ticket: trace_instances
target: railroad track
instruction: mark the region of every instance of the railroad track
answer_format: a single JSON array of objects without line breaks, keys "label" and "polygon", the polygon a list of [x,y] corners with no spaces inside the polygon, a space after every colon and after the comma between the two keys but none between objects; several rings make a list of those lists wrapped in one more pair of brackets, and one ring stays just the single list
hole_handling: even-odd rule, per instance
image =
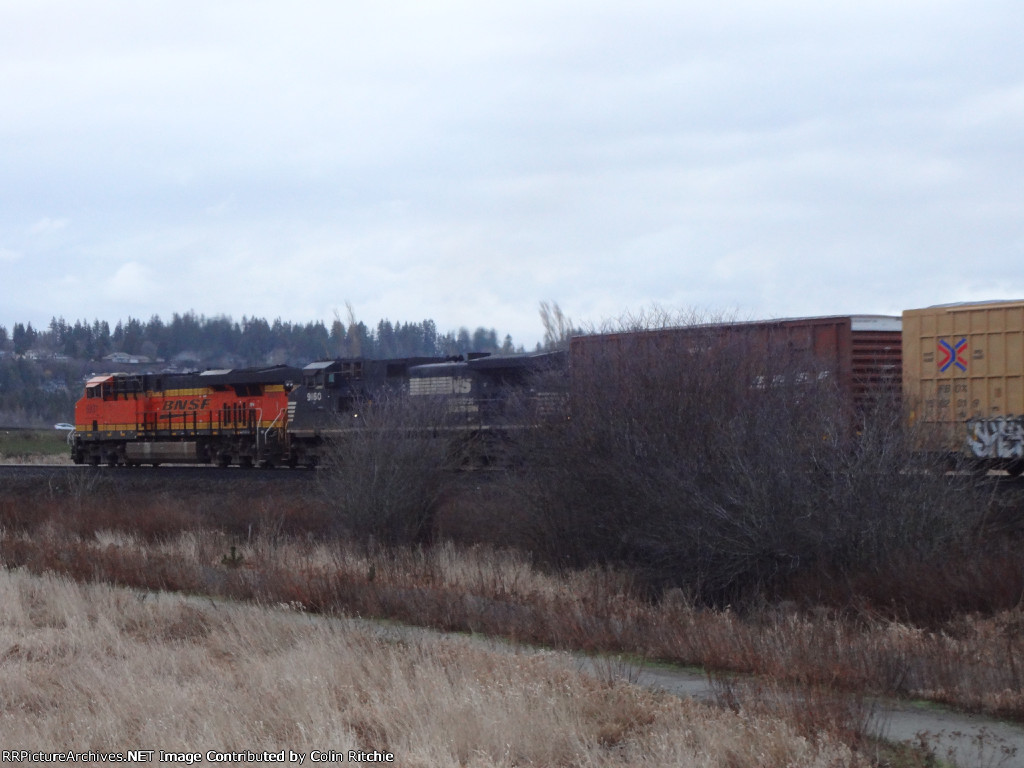
[{"label": "railroad track", "polygon": [[0,482],[18,479],[57,480],[71,478],[97,477],[115,481],[119,484],[138,485],[152,484],[157,485],[175,484],[179,485],[193,482],[230,484],[235,483],[314,483],[318,472],[305,469],[248,469],[237,467],[222,468],[206,465],[175,465],[156,468],[143,466],[131,468],[123,467],[110,468],[68,464],[0,464]]}]

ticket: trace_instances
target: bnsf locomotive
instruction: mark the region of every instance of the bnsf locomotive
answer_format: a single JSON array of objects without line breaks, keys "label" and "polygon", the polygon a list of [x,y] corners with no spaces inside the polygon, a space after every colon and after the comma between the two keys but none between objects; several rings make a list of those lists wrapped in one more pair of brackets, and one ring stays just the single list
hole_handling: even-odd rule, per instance
[{"label": "bnsf locomotive", "polygon": [[289,392],[301,378],[301,369],[282,367],[236,371],[209,371],[191,374],[110,374],[90,378],[75,409],[75,430],[71,439],[73,462],[116,465],[160,464],[166,462],[251,466],[272,464],[287,456],[286,425]]}]

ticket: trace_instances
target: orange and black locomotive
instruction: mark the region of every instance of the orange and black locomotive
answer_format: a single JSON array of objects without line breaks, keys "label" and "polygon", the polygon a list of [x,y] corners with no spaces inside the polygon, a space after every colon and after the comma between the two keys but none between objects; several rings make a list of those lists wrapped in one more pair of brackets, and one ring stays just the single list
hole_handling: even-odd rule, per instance
[{"label": "orange and black locomotive", "polygon": [[287,460],[286,437],[288,394],[301,379],[300,369],[280,366],[262,369],[218,370],[185,374],[109,374],[90,378],[75,410],[75,431],[71,438],[74,463],[118,465],[158,464],[167,462],[251,466],[267,466]]}]

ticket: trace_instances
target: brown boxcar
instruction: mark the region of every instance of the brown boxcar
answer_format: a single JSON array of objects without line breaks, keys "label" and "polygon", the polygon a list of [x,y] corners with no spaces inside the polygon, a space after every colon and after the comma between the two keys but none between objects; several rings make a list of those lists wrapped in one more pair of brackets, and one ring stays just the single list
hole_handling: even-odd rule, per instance
[{"label": "brown boxcar", "polygon": [[[600,368],[639,365],[651,355],[678,355],[737,345],[770,356],[785,352],[785,358],[773,375],[790,375],[807,380],[832,378],[860,405],[881,395],[898,394],[901,371],[901,322],[899,317],[876,315],[850,315],[702,325],[644,331],[578,336],[571,340],[571,363],[575,372],[587,371],[586,375],[599,375]],[[793,368],[786,373],[778,373],[787,367]]]},{"label": "brown boxcar", "polygon": [[1024,300],[943,305],[904,311],[904,396],[909,405],[911,421],[920,430],[923,447],[929,451],[963,453],[973,458],[1019,470],[1024,467]]}]

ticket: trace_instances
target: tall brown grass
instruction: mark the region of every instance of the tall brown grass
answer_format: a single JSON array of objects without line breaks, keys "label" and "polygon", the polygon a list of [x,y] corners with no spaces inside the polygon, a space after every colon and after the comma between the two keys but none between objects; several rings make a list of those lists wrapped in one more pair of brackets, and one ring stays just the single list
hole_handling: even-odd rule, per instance
[{"label": "tall brown grass", "polygon": [[588,765],[593,766],[859,766],[868,762],[823,731],[809,738],[769,714],[737,713],[590,677],[575,670],[571,658],[550,652],[526,654],[489,650],[467,640],[407,636],[396,643],[343,623],[313,619],[287,610],[200,603],[99,585],[81,585],[56,575],[32,576],[22,571],[0,572],[0,599],[6,607],[0,625],[0,728],[6,747],[33,751],[155,749],[168,751],[243,750],[387,750],[404,766]]},{"label": "tall brown grass", "polygon": [[[702,666],[718,680],[732,672],[756,676],[750,685],[731,682],[723,701],[734,703],[741,714],[782,717],[793,732],[812,742],[839,740],[855,751],[866,749],[865,697],[880,695],[923,698],[1024,720],[1019,612],[1004,594],[988,613],[957,613],[955,618],[915,625],[868,599],[841,609],[796,602],[711,610],[680,589],[669,589],[652,602],[645,578],[628,569],[594,566],[578,569],[539,567],[529,554],[485,545],[382,546],[340,539],[318,486],[251,484],[232,486],[230,495],[217,483],[182,490],[175,482],[128,472],[104,473],[83,469],[80,473],[8,484],[0,494],[0,562],[7,568],[37,574],[59,574],[83,583],[102,582],[154,591],[170,590],[288,606],[293,612],[392,618],[410,624],[500,637],[537,646],[628,655],[633,658]],[[475,530],[500,532],[510,501],[500,499],[500,487],[468,474],[462,490],[438,521],[467,533],[476,515],[491,516]],[[185,615],[167,633],[186,633],[192,621]],[[966,580],[963,595],[975,591]]]},{"label": "tall brown grass", "polygon": [[212,529],[197,529],[156,537],[115,529],[83,530],[50,517],[42,526],[0,530],[0,559],[7,567],[153,590],[171,590],[290,605],[303,611],[389,618],[418,625],[504,637],[525,643],[592,652],[614,652],[718,670],[755,674],[766,679],[850,693],[923,698],[1024,720],[1024,659],[1018,630],[1024,621],[1019,610],[1004,611],[990,617],[965,616],[938,629],[924,629],[865,612],[850,617],[828,610],[800,611],[795,604],[768,607],[757,613],[703,609],[678,591],[653,604],[637,590],[630,573],[597,567],[555,574],[535,568],[523,554],[480,546],[465,549],[448,544],[427,548],[367,546],[270,533],[239,536]]}]

